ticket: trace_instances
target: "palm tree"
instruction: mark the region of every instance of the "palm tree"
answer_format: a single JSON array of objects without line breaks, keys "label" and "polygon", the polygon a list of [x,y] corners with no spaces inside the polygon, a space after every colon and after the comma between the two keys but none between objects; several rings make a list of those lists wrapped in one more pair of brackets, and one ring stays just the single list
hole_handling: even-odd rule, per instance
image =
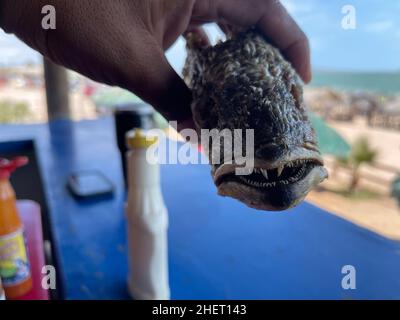
[{"label": "palm tree", "polygon": [[346,158],[336,158],[339,162],[346,165],[351,168],[352,174],[351,181],[349,187],[349,192],[352,193],[356,190],[359,183],[360,177],[359,170],[362,164],[370,164],[374,162],[376,158],[377,154],[376,150],[372,149],[367,138],[365,137],[360,137],[353,143],[350,155]]}]

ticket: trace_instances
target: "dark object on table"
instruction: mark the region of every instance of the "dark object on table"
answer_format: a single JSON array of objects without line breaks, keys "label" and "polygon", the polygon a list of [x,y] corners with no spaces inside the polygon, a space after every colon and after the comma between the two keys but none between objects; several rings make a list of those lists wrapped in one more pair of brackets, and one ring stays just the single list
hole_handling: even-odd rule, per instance
[{"label": "dark object on table", "polygon": [[154,109],[149,105],[145,103],[134,103],[130,104],[119,105],[114,107],[114,111],[115,127],[118,147],[120,151],[122,163],[125,185],[127,181],[126,168],[126,159],[125,155],[127,151],[125,135],[126,133],[134,128],[140,128],[146,130],[151,129],[155,127],[154,122]]},{"label": "dark object on table", "polygon": [[72,174],[69,178],[67,186],[70,191],[75,198],[81,199],[99,197],[112,196],[114,192],[114,186],[111,181],[100,172],[96,171],[85,171]]}]

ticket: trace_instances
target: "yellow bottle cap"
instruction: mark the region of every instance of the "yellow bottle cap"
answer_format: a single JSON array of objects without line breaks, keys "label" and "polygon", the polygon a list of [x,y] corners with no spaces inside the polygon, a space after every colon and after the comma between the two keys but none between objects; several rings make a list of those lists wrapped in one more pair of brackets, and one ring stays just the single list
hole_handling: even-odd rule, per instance
[{"label": "yellow bottle cap", "polygon": [[136,128],[136,129],[132,130],[127,133],[127,145],[131,148],[147,148],[154,144],[158,142],[158,137],[156,136],[150,136],[145,134],[142,129]]}]

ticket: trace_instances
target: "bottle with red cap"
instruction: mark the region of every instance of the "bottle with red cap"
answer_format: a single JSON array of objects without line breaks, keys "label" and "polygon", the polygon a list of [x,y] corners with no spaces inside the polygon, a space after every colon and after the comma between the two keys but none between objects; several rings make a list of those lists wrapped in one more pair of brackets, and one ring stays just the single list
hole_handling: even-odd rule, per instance
[{"label": "bottle with red cap", "polygon": [[10,160],[0,158],[0,274],[7,299],[13,299],[22,296],[30,291],[32,287],[32,280],[29,261],[24,239],[24,234],[23,225],[17,210],[15,193],[9,180],[11,174],[19,167],[26,165],[29,160],[25,157],[20,157]]}]

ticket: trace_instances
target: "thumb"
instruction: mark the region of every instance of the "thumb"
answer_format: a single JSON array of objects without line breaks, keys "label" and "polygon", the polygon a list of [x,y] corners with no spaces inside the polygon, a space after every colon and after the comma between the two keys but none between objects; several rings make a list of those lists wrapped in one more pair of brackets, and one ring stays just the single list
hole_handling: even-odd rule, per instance
[{"label": "thumb", "polygon": [[147,44],[142,47],[141,53],[136,52],[130,63],[131,67],[127,68],[128,74],[125,78],[124,86],[144,100],[149,103],[168,120],[173,121],[177,121],[180,127],[184,127],[191,126],[192,115],[190,106],[192,98],[191,92],[182,79],[174,70],[166,59],[163,49],[156,44],[152,45]]}]

